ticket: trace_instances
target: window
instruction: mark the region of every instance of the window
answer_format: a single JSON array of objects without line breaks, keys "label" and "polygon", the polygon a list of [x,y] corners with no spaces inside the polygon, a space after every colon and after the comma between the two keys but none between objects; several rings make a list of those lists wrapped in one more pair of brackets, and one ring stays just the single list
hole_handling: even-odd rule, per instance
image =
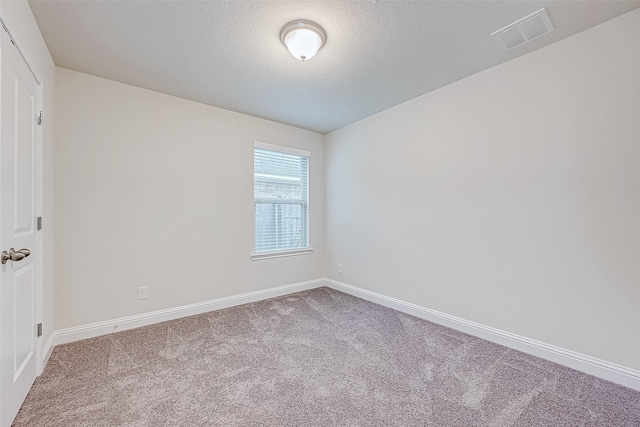
[{"label": "window", "polygon": [[255,225],[254,259],[310,253],[308,233],[308,182],[309,152],[264,143],[254,142],[254,191]]}]

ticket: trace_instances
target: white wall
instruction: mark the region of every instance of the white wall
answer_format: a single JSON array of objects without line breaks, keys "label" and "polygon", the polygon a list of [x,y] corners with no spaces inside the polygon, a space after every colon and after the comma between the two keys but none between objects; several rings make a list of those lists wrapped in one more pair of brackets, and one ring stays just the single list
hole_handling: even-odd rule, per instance
[{"label": "white wall", "polygon": [[[56,222],[57,280],[56,294],[57,312],[56,325],[59,329],[320,278],[324,276],[324,148],[323,135],[64,69],[57,68]],[[310,255],[255,261],[250,260],[253,244],[253,140],[293,147],[311,151],[310,176],[310,242],[315,251]],[[149,300],[137,301],[136,289],[148,285]]]},{"label": "white wall", "polygon": [[[455,83],[327,135],[326,158],[326,217],[329,276],[333,279],[493,327],[640,370],[640,146],[640,9],[537,51]],[[344,274],[337,274],[337,263],[344,264]]]},{"label": "white wall", "polygon": [[43,341],[47,341],[54,329],[54,190],[54,122],[55,66],[37,25],[27,1],[0,1],[0,15],[42,85],[43,91],[43,109],[44,113],[43,130],[43,179],[44,183],[43,194],[43,215],[44,221],[43,234]]}]

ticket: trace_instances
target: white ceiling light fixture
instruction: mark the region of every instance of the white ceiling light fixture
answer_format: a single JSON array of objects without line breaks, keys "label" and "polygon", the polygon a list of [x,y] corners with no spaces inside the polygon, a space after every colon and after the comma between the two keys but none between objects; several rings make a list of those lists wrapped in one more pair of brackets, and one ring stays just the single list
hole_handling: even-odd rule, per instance
[{"label": "white ceiling light fixture", "polygon": [[313,22],[305,20],[297,20],[291,22],[284,26],[280,34],[281,41],[288,49],[293,56],[302,61],[310,60],[326,42],[326,35],[322,27]]}]

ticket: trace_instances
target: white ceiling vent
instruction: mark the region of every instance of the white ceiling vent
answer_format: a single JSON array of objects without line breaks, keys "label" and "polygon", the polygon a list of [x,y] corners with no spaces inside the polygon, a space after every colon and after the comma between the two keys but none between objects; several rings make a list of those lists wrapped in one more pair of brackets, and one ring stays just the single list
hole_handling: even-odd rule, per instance
[{"label": "white ceiling vent", "polygon": [[538,37],[553,31],[553,26],[547,13],[545,7],[491,34],[497,41],[504,50],[508,50],[525,43]]}]

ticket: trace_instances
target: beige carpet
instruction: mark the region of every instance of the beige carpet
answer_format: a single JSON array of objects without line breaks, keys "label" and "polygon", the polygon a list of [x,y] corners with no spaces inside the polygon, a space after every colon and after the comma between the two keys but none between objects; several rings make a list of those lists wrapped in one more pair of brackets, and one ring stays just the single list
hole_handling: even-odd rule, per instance
[{"label": "beige carpet", "polygon": [[13,426],[45,427],[104,426],[154,427],[165,426],[547,426],[590,427],[640,426],[640,393],[563,367],[326,288],[322,288],[56,347],[43,375],[37,379]]}]

